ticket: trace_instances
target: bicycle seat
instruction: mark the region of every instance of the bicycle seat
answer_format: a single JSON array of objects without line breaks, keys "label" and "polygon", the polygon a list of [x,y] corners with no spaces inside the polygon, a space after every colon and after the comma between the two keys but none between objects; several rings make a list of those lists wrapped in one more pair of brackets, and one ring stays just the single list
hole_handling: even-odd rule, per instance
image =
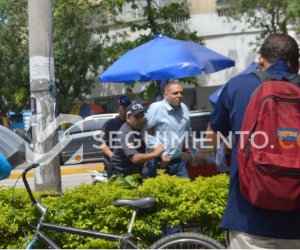
[{"label": "bicycle seat", "polygon": [[116,201],[115,200],[114,206],[118,207],[125,206],[129,206],[135,209],[148,209],[153,207],[155,203],[155,197],[144,197],[146,198],[132,199],[120,199]]}]

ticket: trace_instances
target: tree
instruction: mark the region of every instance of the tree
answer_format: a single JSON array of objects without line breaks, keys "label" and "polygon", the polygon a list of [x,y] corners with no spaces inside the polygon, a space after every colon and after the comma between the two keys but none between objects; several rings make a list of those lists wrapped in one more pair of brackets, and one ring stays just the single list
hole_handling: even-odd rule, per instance
[{"label": "tree", "polygon": [[95,79],[98,75],[98,69],[101,62],[102,42],[107,36],[103,31],[102,23],[106,23],[104,8],[110,8],[108,4],[104,3],[95,7],[91,7],[87,1],[73,0],[56,0],[54,3],[54,24],[55,22],[54,32],[55,73],[58,80],[56,84],[57,88],[57,104],[59,111],[66,112],[70,110],[75,99],[84,100],[86,95],[90,94],[96,82]]},{"label": "tree", "polygon": [[256,37],[256,41],[250,43],[250,45],[255,45],[254,49],[258,48],[261,44],[264,39],[270,34],[275,33],[287,33],[288,29],[295,28],[297,21],[299,22],[300,5],[298,0],[271,0],[267,1],[255,0],[217,0],[217,4],[228,7],[227,15],[228,17],[228,21],[237,20],[237,21],[244,20],[249,30],[254,28],[261,32]]},{"label": "tree", "polygon": [[[118,9],[115,8],[113,19],[117,26],[130,28],[130,32],[125,31],[119,32],[109,40],[106,41],[110,43],[106,45],[102,53],[102,64],[105,70],[108,67],[120,57],[128,51],[136,47],[153,39],[153,34],[161,34],[176,39],[191,41],[204,44],[202,38],[198,36],[196,31],[190,31],[188,26],[185,21],[191,19],[186,1],[176,1],[162,0],[160,1],[161,5],[158,5],[156,0],[142,0],[138,1],[134,0],[125,0],[124,5],[123,6],[117,5]],[[134,12],[138,11],[142,14],[143,20],[137,20],[130,22],[126,22],[120,18],[121,13],[125,11]],[[154,96],[160,91],[157,82],[152,81],[146,90],[141,95],[146,101],[150,96]],[[198,85],[195,77],[190,77],[183,80],[191,84]],[[129,39],[133,32],[139,32],[138,38],[133,41]],[[132,84],[127,84],[125,85],[127,93],[130,93],[134,85]],[[129,10],[124,10],[125,6],[130,6]]]},{"label": "tree", "polygon": [[[95,7],[91,7],[87,1],[77,0],[57,0],[53,2],[54,28],[53,26],[55,71],[57,92],[57,106],[61,112],[68,112],[70,109],[75,99],[84,100],[85,94],[90,94],[96,82],[95,79],[98,74],[98,68],[101,63],[102,39],[106,39],[107,35],[102,33],[105,13],[103,9],[111,9],[109,1]],[[1,41],[0,50],[0,63],[1,67],[0,78],[0,84],[2,103],[8,108],[12,110],[21,110],[29,107],[29,66],[28,43],[28,16],[27,11],[28,5],[27,0],[0,0],[0,37]]]},{"label": "tree", "polygon": [[29,107],[29,66],[28,43],[28,29],[27,6],[27,1],[7,0],[0,0],[0,69],[1,67],[0,76],[0,94],[1,92],[0,101],[3,109],[10,109],[15,111],[19,111],[23,108]]}]

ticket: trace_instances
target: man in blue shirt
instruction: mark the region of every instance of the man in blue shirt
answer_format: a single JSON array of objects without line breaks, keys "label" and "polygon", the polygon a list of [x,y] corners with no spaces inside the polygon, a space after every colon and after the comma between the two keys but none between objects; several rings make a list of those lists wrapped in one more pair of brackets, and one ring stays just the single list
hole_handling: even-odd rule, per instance
[{"label": "man in blue shirt", "polygon": [[119,132],[115,138],[114,149],[113,154],[111,160],[113,167],[113,174],[118,174],[129,175],[138,173],[142,176],[143,164],[149,160],[159,156],[163,153],[164,149],[162,145],[158,145],[153,152],[146,154],[144,149],[146,149],[145,144],[141,138],[140,131],[144,124],[144,107],[141,102],[136,102],[127,107],[126,119],[126,123],[123,124],[118,132]]},{"label": "man in blue shirt", "polygon": [[164,100],[151,104],[147,111],[145,124],[142,131],[153,129],[154,133],[152,134],[146,133],[142,135],[146,143],[147,147],[152,148],[159,143],[164,145],[166,150],[162,155],[162,157],[157,158],[149,162],[148,167],[148,171],[149,177],[155,177],[157,168],[166,168],[168,174],[175,175],[179,177],[189,177],[185,164],[181,157],[184,142],[190,147],[193,158],[192,165],[197,166],[196,158],[198,154],[194,144],[190,124],[189,111],[186,105],[182,103],[183,95],[183,89],[178,80],[170,80],[165,87]]},{"label": "man in blue shirt", "polygon": [[[243,196],[240,191],[240,187],[238,173],[236,158],[239,135],[247,106],[250,98],[253,92],[261,83],[257,76],[250,74],[246,74],[232,78],[225,86],[220,95],[216,106],[211,115],[210,122],[206,136],[207,142],[216,147],[216,132],[219,132],[226,136],[232,131],[235,137],[235,142],[232,154],[230,172],[230,186],[228,203],[220,226],[228,231],[228,248],[300,248],[300,209],[290,212],[285,212],[273,210],[268,210],[252,206]],[[298,73],[299,69],[299,50],[296,41],[290,36],[283,34],[274,34],[267,37],[262,46],[258,55],[259,69],[275,76],[278,81],[294,73]]]}]

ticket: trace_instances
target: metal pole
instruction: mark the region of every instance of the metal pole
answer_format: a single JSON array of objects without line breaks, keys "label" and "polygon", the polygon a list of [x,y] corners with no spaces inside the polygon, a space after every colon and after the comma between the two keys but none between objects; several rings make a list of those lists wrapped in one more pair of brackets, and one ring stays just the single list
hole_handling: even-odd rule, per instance
[{"label": "metal pole", "polygon": [[29,30],[29,45],[30,67],[30,83],[32,118],[31,120],[33,140],[33,147],[34,155],[38,154],[40,156],[50,151],[49,159],[53,157],[53,160],[35,169],[35,191],[54,190],[61,193],[61,179],[59,158],[53,149],[58,142],[58,138],[55,120],[55,95],[53,95],[55,87],[54,61],[53,54],[53,34],[52,5],[51,0],[28,0]]}]

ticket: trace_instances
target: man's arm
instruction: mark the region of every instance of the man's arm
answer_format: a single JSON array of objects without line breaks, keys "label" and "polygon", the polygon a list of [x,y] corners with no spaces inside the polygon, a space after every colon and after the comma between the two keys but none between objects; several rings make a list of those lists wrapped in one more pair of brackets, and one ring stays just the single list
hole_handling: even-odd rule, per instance
[{"label": "man's arm", "polygon": [[217,133],[216,133],[211,129],[210,124],[209,122],[207,129],[205,138],[206,140],[206,144],[209,146],[213,146],[215,149],[217,146]]},{"label": "man's arm", "polygon": [[153,133],[154,132],[150,133],[146,132],[150,129],[154,130],[153,129],[155,126],[157,121],[156,117],[157,118],[156,112],[157,108],[152,105],[151,104],[149,108],[148,109],[146,114],[145,115],[145,122],[143,127],[141,130],[141,136],[147,147],[148,148],[152,148],[155,146],[159,143],[154,136]]},{"label": "man's arm", "polygon": [[188,146],[191,152],[192,157],[196,157],[198,156],[198,152],[197,152],[195,140],[193,136],[193,132],[191,127],[190,124],[190,120],[188,120],[187,125],[186,124],[188,131]]},{"label": "man's arm", "polygon": [[144,163],[159,156],[163,153],[165,149],[164,148],[160,143],[154,150],[153,152],[147,153],[139,153],[132,155],[129,156],[129,158],[134,164],[143,163]]},{"label": "man's arm", "polygon": [[101,150],[104,154],[106,156],[110,159],[112,157],[113,153],[110,149],[108,145],[109,145],[109,133],[110,121],[113,119],[109,119],[111,120],[106,121],[103,126],[101,130],[100,136],[104,141],[106,143],[102,143],[101,146]]},{"label": "man's arm", "polygon": [[113,154],[113,153],[110,149],[106,144],[102,144],[102,148],[101,149],[105,156],[108,156],[106,157],[111,158]]},{"label": "man's arm", "polygon": [[197,159],[198,155],[198,152],[197,152],[195,140],[193,136],[193,132],[190,125],[190,119],[187,123],[188,131],[188,145],[191,152],[192,158],[193,156],[191,164],[193,166],[197,166],[199,164]]},{"label": "man's arm", "polygon": [[[223,134],[224,138],[229,134],[231,128],[230,125],[230,115],[229,110],[231,110],[229,94],[228,93],[229,89],[228,91],[230,80],[225,86],[219,96],[215,107],[210,116],[210,121],[208,125],[205,138],[206,138],[206,141],[207,145],[212,146],[216,149],[223,140],[221,136],[218,136],[217,133]],[[218,142],[219,139],[222,140]]]}]

